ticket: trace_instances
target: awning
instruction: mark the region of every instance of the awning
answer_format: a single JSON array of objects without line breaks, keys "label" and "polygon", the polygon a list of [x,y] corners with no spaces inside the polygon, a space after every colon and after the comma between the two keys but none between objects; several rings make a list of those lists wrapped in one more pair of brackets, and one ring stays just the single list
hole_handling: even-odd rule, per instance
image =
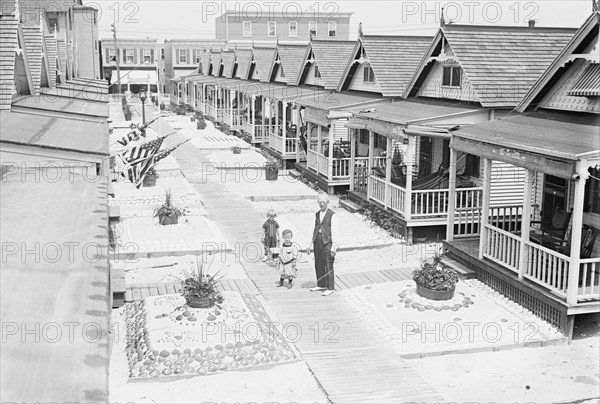
[{"label": "awning", "polygon": [[117,71],[113,69],[111,80],[111,84],[116,84],[120,82],[120,84],[153,84],[157,85],[158,83],[157,75],[155,70],[121,70],[121,80],[119,81]]},{"label": "awning", "polygon": [[590,63],[584,71],[568,93],[568,94],[572,96],[595,97],[600,97],[600,64]]}]

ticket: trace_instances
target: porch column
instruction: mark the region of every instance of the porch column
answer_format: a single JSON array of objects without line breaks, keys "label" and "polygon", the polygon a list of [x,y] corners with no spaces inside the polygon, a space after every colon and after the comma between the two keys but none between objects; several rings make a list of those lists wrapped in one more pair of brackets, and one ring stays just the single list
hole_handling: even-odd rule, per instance
[{"label": "porch column", "polygon": [[531,213],[532,193],[533,183],[536,178],[536,173],[529,169],[525,169],[525,182],[524,197],[521,221],[521,241],[520,239],[521,246],[518,276],[519,279],[523,279],[523,276],[526,271],[529,260],[529,245],[528,247],[530,229]]},{"label": "porch column", "polygon": [[[268,133],[266,130],[269,126],[270,125],[265,125],[265,118],[267,117],[266,110],[267,104],[267,100],[265,96],[261,94],[261,105],[263,113],[261,125],[262,127],[262,139],[267,139],[268,141]],[[269,124],[272,117],[272,111],[269,104]]]},{"label": "porch column", "polygon": [[368,159],[367,182],[367,200],[369,200],[371,195],[370,194],[370,185],[371,179],[370,181],[370,176],[372,172],[374,161],[374,132],[370,130],[369,131],[369,140]]},{"label": "porch column", "polygon": [[406,173],[405,199],[404,214],[405,220],[408,221],[411,219],[412,209],[412,189],[413,169],[413,165],[415,161],[415,150],[416,136],[408,135],[408,143],[406,153],[406,168],[407,166]]},{"label": "porch column", "polygon": [[388,208],[390,205],[390,187],[391,179],[392,163],[391,165],[392,157],[392,139],[388,137],[386,144],[386,175],[384,193],[384,208]]},{"label": "porch column", "polygon": [[299,117],[299,107],[297,103],[294,108],[293,106],[292,109],[292,120],[293,122],[296,126],[296,162],[300,164],[300,150],[301,146],[300,137],[301,129],[299,125],[300,122]]},{"label": "porch column", "polygon": [[323,153],[322,144],[322,137],[321,126],[319,123],[317,126],[317,142],[318,140],[317,147],[317,152],[318,154],[322,154]]},{"label": "porch column", "polygon": [[456,149],[450,148],[449,175],[448,205],[447,221],[446,236],[446,241],[453,241],[454,229],[454,220],[456,200],[456,172],[457,154]]},{"label": "porch column", "polygon": [[567,303],[574,306],[577,302],[579,282],[581,255],[581,238],[582,232],[585,185],[586,181],[589,176],[586,161],[577,161],[576,172],[579,177],[579,180],[574,180],[575,184],[574,199],[572,210],[572,219],[570,257],[567,296]]},{"label": "porch column", "polygon": [[491,169],[492,161],[488,158],[483,158],[483,180],[482,203],[482,207],[480,219],[480,231],[479,250],[478,255],[479,259],[483,259],[484,250],[487,249],[488,238],[487,237],[487,226],[489,222],[490,187],[491,183]]},{"label": "porch column", "polygon": [[281,101],[282,105],[282,136],[284,140],[284,153],[286,150],[286,140],[285,142],[287,131],[287,123],[286,125],[287,114],[286,110],[287,106],[287,102],[283,101]]},{"label": "porch column", "polygon": [[228,108],[229,120],[228,124],[230,127],[233,126],[233,99],[232,94],[233,96],[233,90],[229,90],[228,93]]},{"label": "porch column", "polygon": [[327,176],[328,182],[332,180],[333,174],[333,152],[334,132],[333,128],[334,128],[333,122],[330,126],[329,131],[329,144],[327,160]]},{"label": "porch column", "polygon": [[355,183],[354,185],[355,179],[355,174],[356,144],[355,146],[356,140],[356,129],[350,129],[350,140],[351,144],[350,151],[350,163],[349,169],[350,181],[349,190],[354,192]]}]

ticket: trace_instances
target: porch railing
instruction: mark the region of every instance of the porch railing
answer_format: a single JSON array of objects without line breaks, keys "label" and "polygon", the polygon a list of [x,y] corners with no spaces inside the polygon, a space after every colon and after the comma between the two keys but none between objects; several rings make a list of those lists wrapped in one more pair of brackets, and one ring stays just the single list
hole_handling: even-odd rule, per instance
[{"label": "porch railing", "polygon": [[592,258],[588,259],[582,259],[580,262],[580,266],[579,281],[581,286],[578,290],[578,301],[587,300],[596,300],[600,299],[600,258]]},{"label": "porch railing", "polygon": [[448,189],[434,189],[430,190],[416,190],[411,193],[412,203],[412,208],[411,217],[430,217],[443,216],[447,215],[448,207]]},{"label": "porch railing", "polygon": [[224,123],[231,127],[233,123],[231,114],[225,110],[224,110],[222,114]]},{"label": "porch railing", "polygon": [[521,248],[521,241],[520,236],[515,235],[503,230],[488,224],[485,226],[487,235],[483,249],[483,256],[515,272],[519,271]]},{"label": "porch railing", "polygon": [[263,127],[259,125],[255,125],[257,126],[254,126],[253,138],[253,142],[263,142],[265,138],[263,132]]},{"label": "porch railing", "polygon": [[454,220],[454,237],[458,238],[463,237],[472,237],[478,235],[480,226],[483,188],[463,188],[461,189],[456,189],[456,198]]},{"label": "porch railing", "polygon": [[398,185],[392,184],[387,184],[388,188],[388,192],[390,197],[390,208],[395,211],[403,215],[404,215],[405,211],[405,204],[406,190]]},{"label": "porch railing", "polygon": [[279,151],[283,155],[294,155],[295,157],[296,151],[296,138],[284,138],[276,135],[270,132],[269,139],[269,146],[273,149]]},{"label": "porch railing", "polygon": [[525,277],[549,289],[553,290],[561,296],[566,297],[570,263],[569,257],[535,243],[526,241],[527,249],[526,266]]},{"label": "porch railing", "polygon": [[308,149],[307,154],[307,166],[312,169],[328,178],[328,158],[320,154],[313,150]]},{"label": "porch railing", "polygon": [[208,105],[207,108],[207,115],[212,118],[216,119],[216,108],[214,106],[210,105]]},{"label": "porch railing", "polygon": [[385,179],[371,175],[369,183],[369,192],[370,198],[382,204],[386,203],[385,202],[385,185],[386,187]]}]

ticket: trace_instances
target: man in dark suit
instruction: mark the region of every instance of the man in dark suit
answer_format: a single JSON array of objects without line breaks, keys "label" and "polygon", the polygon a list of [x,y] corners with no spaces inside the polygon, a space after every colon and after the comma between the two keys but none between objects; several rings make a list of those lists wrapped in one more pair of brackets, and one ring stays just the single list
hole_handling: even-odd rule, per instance
[{"label": "man in dark suit", "polygon": [[[332,210],[328,209],[329,200],[327,194],[319,194],[318,201],[320,209],[315,216],[315,224],[311,243],[314,248],[315,254],[315,266],[317,281],[317,286],[309,290],[314,291],[323,291],[323,296],[328,296],[334,293],[334,272],[333,265],[337,247],[332,238],[337,235],[337,220],[336,216]],[[307,251],[310,255],[310,245]]]}]

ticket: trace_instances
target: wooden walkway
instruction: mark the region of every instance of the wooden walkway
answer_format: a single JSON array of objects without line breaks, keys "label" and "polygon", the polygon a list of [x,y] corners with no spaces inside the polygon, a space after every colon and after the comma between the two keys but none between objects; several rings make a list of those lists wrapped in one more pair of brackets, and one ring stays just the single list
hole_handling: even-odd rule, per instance
[{"label": "wooden walkway", "polygon": [[[169,294],[180,293],[182,292],[181,282],[169,282],[169,283],[135,284],[127,285],[125,296],[125,301],[127,302],[138,301],[150,296]],[[227,280],[221,280],[217,285],[217,289],[221,291],[235,291],[247,294],[259,294],[260,292],[250,279],[231,279]]]},{"label": "wooden walkway", "polygon": [[[366,324],[339,292],[327,297],[307,289],[316,285],[312,261],[299,264],[298,276],[292,289],[274,287],[279,277],[277,272],[263,262],[245,262],[242,256],[242,263],[247,273],[269,305],[271,311],[277,317],[272,320],[281,323],[287,340],[295,345],[332,403],[380,403],[435,402],[443,401],[443,397],[423,380],[395,351],[395,346]],[[250,202],[244,199],[231,188],[221,183],[221,175],[204,176],[202,169],[208,161],[206,155],[188,143],[181,147],[173,153],[182,172],[201,196],[202,201],[223,234],[233,244],[244,245],[260,239],[261,226],[264,221],[264,212],[257,212]],[[408,279],[409,274],[398,269],[365,273],[341,274],[336,277],[338,290],[373,283]],[[183,140],[182,136],[175,134],[167,139],[167,146]],[[167,132],[171,130],[166,124],[161,122]]]}]

